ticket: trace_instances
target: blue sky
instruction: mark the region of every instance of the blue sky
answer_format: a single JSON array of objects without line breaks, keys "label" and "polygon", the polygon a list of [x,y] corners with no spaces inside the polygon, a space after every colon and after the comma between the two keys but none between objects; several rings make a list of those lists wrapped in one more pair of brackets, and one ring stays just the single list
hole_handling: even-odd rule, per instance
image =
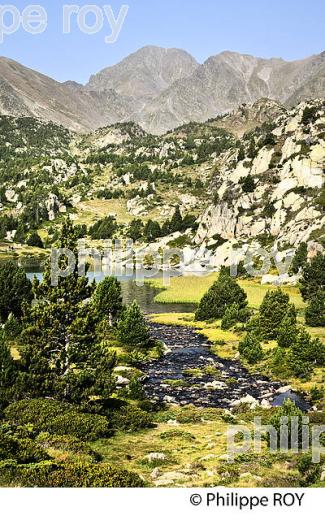
[{"label": "blue sky", "polygon": [[[191,53],[201,63],[210,56],[225,50],[231,50],[263,57],[282,57],[289,60],[302,58],[325,50],[325,0],[137,0],[72,0],[35,0],[31,2],[20,0],[10,0],[10,4],[16,6],[20,12],[30,3],[42,5],[48,13],[48,26],[44,33],[37,35],[28,34],[21,28],[13,34],[4,37],[4,41],[0,46],[0,55],[9,57],[61,81],[72,79],[83,83],[87,81],[90,75],[117,62],[130,53],[145,45],[155,45],[182,48]],[[117,41],[113,44],[105,44],[104,37],[110,34],[110,27],[106,18],[103,29],[99,33],[91,35],[84,34],[78,29],[74,16],[71,23],[71,34],[62,34],[62,9],[64,4],[86,5],[94,4],[98,6],[111,5],[114,13],[117,17],[122,4],[129,4],[129,10]],[[9,24],[12,19],[4,17],[5,24]],[[90,16],[87,20],[90,25],[94,19]]]}]

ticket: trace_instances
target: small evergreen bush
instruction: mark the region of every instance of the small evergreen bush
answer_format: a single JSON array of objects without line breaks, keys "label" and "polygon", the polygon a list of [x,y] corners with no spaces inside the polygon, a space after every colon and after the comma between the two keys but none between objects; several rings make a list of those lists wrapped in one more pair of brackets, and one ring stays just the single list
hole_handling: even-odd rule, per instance
[{"label": "small evergreen bush", "polygon": [[12,422],[16,425],[32,424],[36,432],[48,432],[52,434],[65,435],[69,434],[85,440],[95,440],[95,439],[108,436],[110,432],[109,424],[106,418],[99,415],[80,412],[76,406],[70,404],[48,399],[26,399],[14,403],[8,406],[4,412],[6,419]]}]

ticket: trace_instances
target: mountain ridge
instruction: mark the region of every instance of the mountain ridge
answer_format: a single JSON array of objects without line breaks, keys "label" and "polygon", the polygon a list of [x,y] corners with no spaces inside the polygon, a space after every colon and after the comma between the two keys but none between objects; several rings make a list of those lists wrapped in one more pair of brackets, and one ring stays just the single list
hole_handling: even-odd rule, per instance
[{"label": "mountain ridge", "polygon": [[188,53],[180,49],[166,49],[155,46],[146,46],[131,54],[115,65],[106,68],[91,76],[87,85],[82,85],[71,80],[61,83],[8,58],[0,57],[0,114],[7,115],[37,117],[45,121],[51,121],[81,133],[119,122],[134,121],[149,133],[159,135],[191,121],[202,122],[237,109],[242,104],[253,103],[262,98],[273,99],[289,107],[310,98],[323,97],[325,90],[325,52],[299,60],[287,61],[281,58],[262,58],[231,51],[224,51],[208,58],[201,65]]}]

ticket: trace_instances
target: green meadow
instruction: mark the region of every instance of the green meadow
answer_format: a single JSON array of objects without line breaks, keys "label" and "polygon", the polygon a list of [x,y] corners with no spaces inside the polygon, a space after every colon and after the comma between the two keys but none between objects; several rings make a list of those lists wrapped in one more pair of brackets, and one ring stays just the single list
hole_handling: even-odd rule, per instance
[{"label": "green meadow", "polygon": [[[162,278],[147,281],[146,283],[162,291],[154,298],[157,303],[198,303],[210,287],[218,277],[218,273],[212,273],[206,276],[197,276],[193,275],[171,278],[168,286],[165,286]],[[245,291],[248,297],[249,306],[254,309],[258,309],[262,302],[264,297],[268,290],[273,290],[276,288],[271,285],[261,285],[260,279],[254,279],[250,280],[239,280],[238,283]],[[290,297],[291,302],[300,310],[304,309],[305,305],[301,297],[298,287],[287,286],[282,288]]]}]

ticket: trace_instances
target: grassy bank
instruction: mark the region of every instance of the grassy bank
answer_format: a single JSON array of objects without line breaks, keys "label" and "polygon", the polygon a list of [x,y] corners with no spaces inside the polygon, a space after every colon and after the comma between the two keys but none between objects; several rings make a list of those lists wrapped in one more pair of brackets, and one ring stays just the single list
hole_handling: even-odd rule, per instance
[{"label": "grassy bank", "polygon": [[[198,487],[225,486],[248,487],[298,485],[300,476],[294,462],[296,457],[291,454],[269,454],[265,444],[262,453],[254,454],[252,451],[236,459],[233,464],[228,464],[227,435],[229,417],[220,410],[203,410],[190,407],[184,407],[167,410],[156,415],[155,420],[157,424],[156,428],[133,433],[120,433],[108,440],[101,440],[92,444],[93,449],[100,453],[104,461],[135,472],[142,476],[149,486],[166,487]],[[238,420],[249,428],[253,427],[248,417],[243,415],[238,417]],[[161,454],[162,459],[149,461],[150,454]],[[288,470],[288,460],[292,460],[292,468]]]},{"label": "grassy bank", "polygon": [[[218,273],[212,273],[206,276],[184,276],[170,279],[170,285],[164,286],[162,278],[147,281],[145,282],[156,288],[162,290],[155,298],[156,303],[198,303],[209,288],[218,277]],[[268,290],[274,290],[275,287],[271,285],[261,285],[258,278],[253,280],[238,280],[239,285],[244,289],[247,294],[250,308],[258,309],[262,302],[265,295]],[[281,288],[290,296],[290,299],[295,305],[300,310],[304,308],[305,304],[302,299],[298,288],[289,286]]]},{"label": "grassy bank", "polygon": [[0,261],[13,260],[11,259],[29,260],[33,260],[40,261],[45,259],[49,255],[50,251],[45,249],[39,249],[41,248],[26,245],[16,244],[4,242],[0,242]]}]

